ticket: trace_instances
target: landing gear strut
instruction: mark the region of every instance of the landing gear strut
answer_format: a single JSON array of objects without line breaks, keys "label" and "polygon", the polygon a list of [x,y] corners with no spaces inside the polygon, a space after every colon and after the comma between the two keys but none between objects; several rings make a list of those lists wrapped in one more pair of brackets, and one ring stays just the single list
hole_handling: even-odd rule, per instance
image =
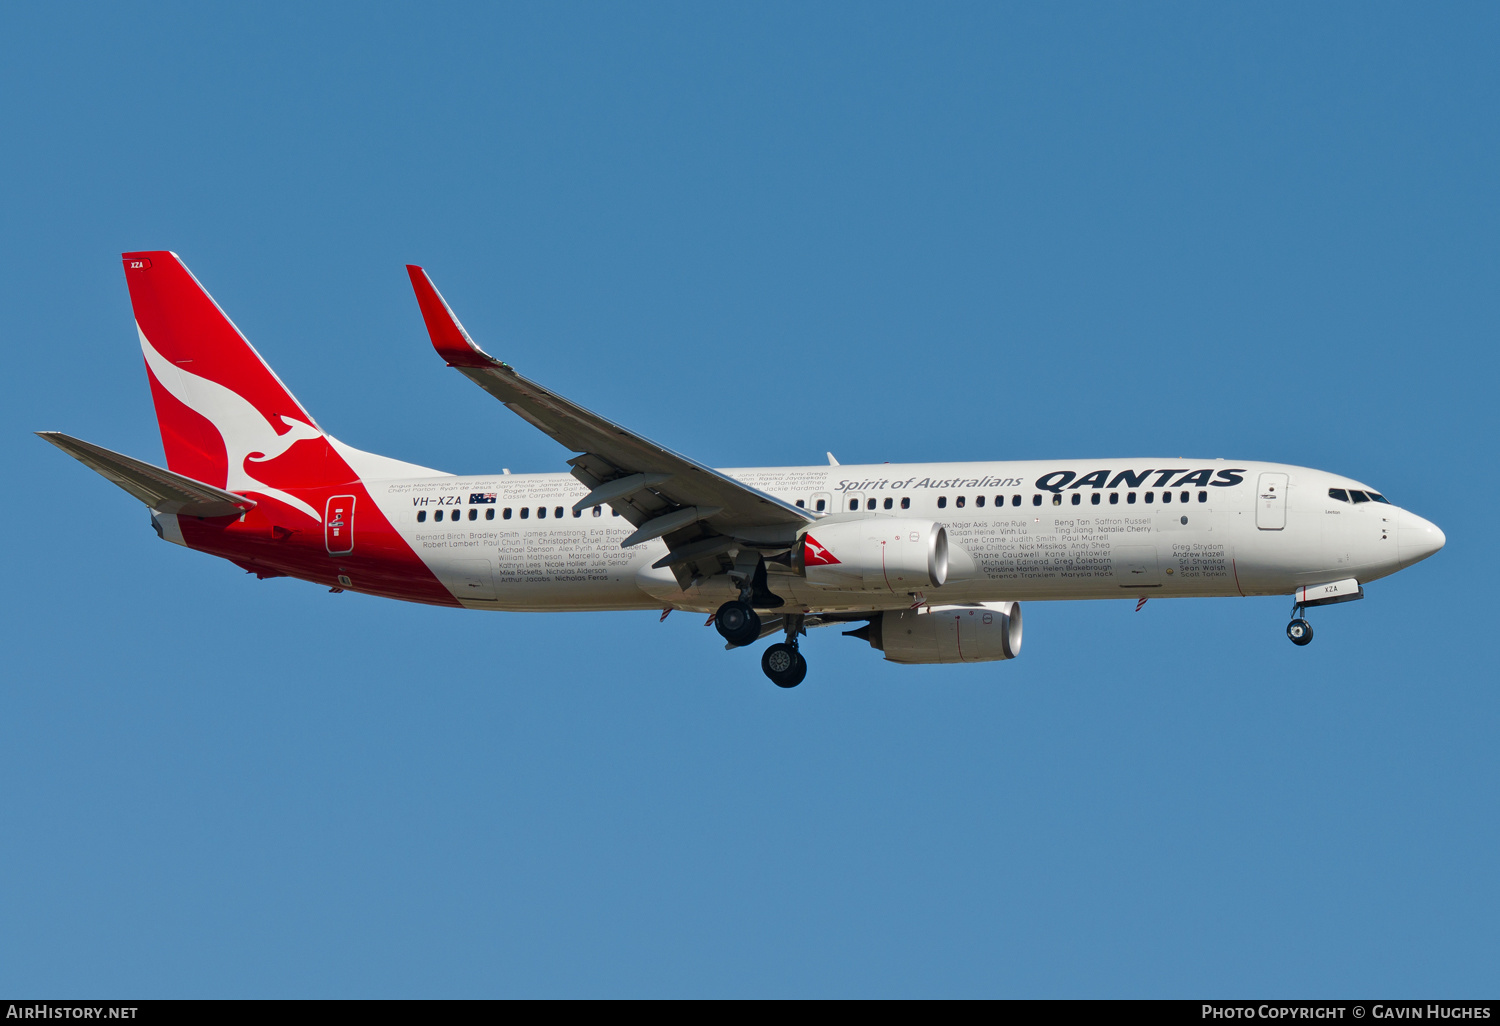
[{"label": "landing gear strut", "polygon": [[1293,606],[1292,613],[1293,617],[1286,629],[1287,636],[1296,646],[1307,646],[1313,640],[1313,629],[1311,625],[1302,615],[1305,606],[1298,603]]},{"label": "landing gear strut", "polygon": [[714,625],[722,637],[731,645],[743,647],[751,644],[759,639],[762,625],[760,618],[749,604],[743,601],[731,601],[723,604],[715,614]]}]

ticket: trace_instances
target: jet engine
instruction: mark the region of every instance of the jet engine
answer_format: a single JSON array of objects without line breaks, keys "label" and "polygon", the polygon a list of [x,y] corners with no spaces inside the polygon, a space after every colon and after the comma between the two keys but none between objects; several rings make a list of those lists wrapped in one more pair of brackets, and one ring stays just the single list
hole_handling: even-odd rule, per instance
[{"label": "jet engine", "polygon": [[810,584],[825,588],[902,594],[942,586],[948,574],[948,544],[945,528],[934,521],[883,517],[815,523],[802,535],[796,559]]},{"label": "jet engine", "polygon": [[1018,602],[990,602],[970,605],[948,605],[922,609],[885,611],[863,627],[844,634],[868,641],[871,646],[884,652],[886,660],[906,664],[962,663],[1010,659],[1019,654],[1022,637],[1021,609]]}]

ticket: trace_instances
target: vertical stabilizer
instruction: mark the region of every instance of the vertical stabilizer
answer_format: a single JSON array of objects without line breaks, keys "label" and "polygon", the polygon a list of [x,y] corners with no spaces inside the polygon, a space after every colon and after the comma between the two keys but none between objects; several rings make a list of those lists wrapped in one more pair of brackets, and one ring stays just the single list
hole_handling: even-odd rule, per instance
[{"label": "vertical stabilizer", "polygon": [[[187,476],[235,492],[255,491],[276,498],[318,519],[319,511],[287,490],[314,487],[326,481],[324,434],[174,252],[154,251],[123,254],[124,267],[169,469]],[[302,441],[317,441],[315,445],[297,446]]]}]

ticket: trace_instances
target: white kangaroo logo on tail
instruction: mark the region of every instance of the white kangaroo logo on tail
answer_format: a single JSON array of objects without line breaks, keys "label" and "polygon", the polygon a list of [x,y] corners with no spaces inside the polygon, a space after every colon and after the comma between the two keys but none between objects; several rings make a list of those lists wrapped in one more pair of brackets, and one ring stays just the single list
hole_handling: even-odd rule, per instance
[{"label": "white kangaroo logo on tail", "polygon": [[280,435],[265,415],[231,389],[178,367],[157,352],[137,325],[145,361],[158,382],[179,401],[212,423],[223,441],[228,459],[227,479],[223,487],[233,492],[256,491],[302,510],[315,521],[322,522],[319,513],[309,504],[250,475],[245,468],[246,461],[264,463],[279,457],[297,441],[324,437],[318,429],[297,419],[281,415],[279,419],[292,430]]}]

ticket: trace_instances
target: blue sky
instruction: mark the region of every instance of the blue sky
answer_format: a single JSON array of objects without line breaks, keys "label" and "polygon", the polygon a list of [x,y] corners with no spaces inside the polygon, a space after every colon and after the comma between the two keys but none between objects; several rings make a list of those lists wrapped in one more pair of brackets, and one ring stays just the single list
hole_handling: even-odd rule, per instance
[{"label": "blue sky", "polygon": [[[0,14],[0,315],[12,370],[0,380],[8,572],[0,609],[0,992],[41,996],[1347,996],[1474,996],[1496,991],[1500,930],[1494,515],[1500,16],[1492,5],[670,5],[32,6]],[[536,379],[671,446],[718,466],[925,460],[1183,455],[1288,461],[1359,477],[1446,530],[1446,551],[1317,616],[1313,646],[1287,644],[1284,599],[1029,604],[1021,659],[970,667],[899,668],[833,631],[812,634],[808,683],[783,693],[689,614],[499,615],[420,608],[273,579],[158,542],[140,505],[28,433],[55,428],[155,461],[161,452],[117,254],[176,249],[324,427],[354,445],[454,472],[562,470],[567,454],[433,357],[401,265],[423,263],[480,343]]]}]

